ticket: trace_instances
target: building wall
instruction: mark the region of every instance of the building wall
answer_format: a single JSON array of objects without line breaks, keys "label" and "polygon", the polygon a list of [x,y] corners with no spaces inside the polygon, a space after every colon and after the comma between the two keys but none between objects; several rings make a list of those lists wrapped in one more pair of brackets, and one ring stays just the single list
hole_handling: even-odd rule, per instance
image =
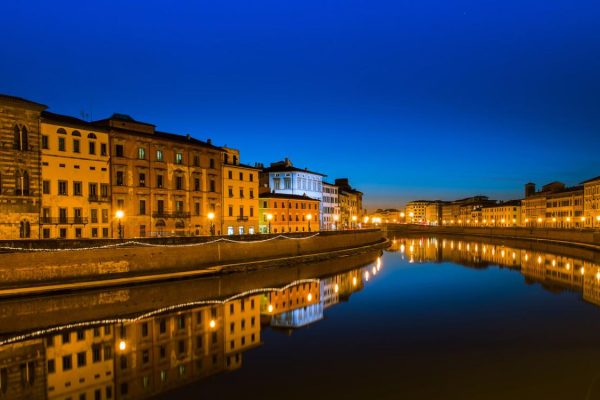
[{"label": "building wall", "polygon": [[41,165],[40,158],[39,127],[40,113],[46,107],[35,103],[0,95],[0,213],[2,217],[0,221],[0,237],[4,239],[39,238],[39,216],[41,193],[40,189]]},{"label": "building wall", "polygon": [[[110,193],[110,171],[108,147],[109,142],[107,132],[97,129],[91,130],[89,126],[71,126],[51,121],[42,121],[41,126],[42,143],[47,144],[42,150],[42,206],[40,214],[41,238],[111,238],[110,221],[112,215]],[[60,193],[59,182],[66,185],[66,192]],[[60,209],[65,210],[66,218],[60,217]],[[79,210],[81,217],[76,217],[75,210]],[[75,141],[79,142],[79,151],[75,147]],[[59,146],[59,140],[64,143],[64,147]],[[95,192],[89,185],[95,186]],[[76,184],[79,188],[76,194]],[[91,150],[90,143],[94,146]]]},{"label": "building wall", "polygon": [[[310,231],[315,232],[320,230],[319,201],[307,198],[303,199],[293,198],[271,197],[265,197],[261,196],[259,200],[259,223],[261,233],[269,233],[269,225],[268,214],[272,215],[271,224],[271,233],[306,232]],[[311,217],[309,221],[309,214]]]},{"label": "building wall", "polygon": [[521,217],[522,215],[521,206],[517,205],[500,205],[492,207],[482,207],[482,216],[480,222],[480,226],[499,226],[504,227],[517,226],[521,226]]},{"label": "building wall", "polygon": [[585,222],[584,209],[584,191],[582,190],[567,191],[547,195],[544,219],[544,226],[555,228],[579,228],[585,226]]},{"label": "building wall", "polygon": [[222,232],[229,235],[238,234],[251,234],[258,233],[259,217],[259,169],[244,165],[239,164],[240,156],[238,150],[232,149],[225,149],[222,167],[223,189],[223,205],[222,209],[223,215],[222,219],[223,223]]},{"label": "building wall", "polygon": [[44,347],[42,339],[35,339],[2,346],[0,348],[0,399],[23,400],[42,399],[46,398],[46,383]]},{"label": "building wall", "polygon": [[[214,213],[215,234],[221,234],[221,220],[222,172],[220,151],[155,137],[117,130],[111,130],[110,137],[112,154],[111,159],[112,199],[113,212],[122,209],[125,215],[121,222],[124,228],[124,238],[150,236],[193,235],[211,235],[211,224],[209,213]],[[112,224],[116,237],[119,221],[113,215]],[[123,156],[119,156],[116,152],[117,145],[123,146]],[[140,201],[145,201],[145,214],[140,212]],[[182,180],[181,190],[177,188],[177,178]],[[181,154],[182,158],[181,164],[176,161],[177,154]],[[144,187],[140,183],[140,174],[144,174]],[[140,149],[144,149],[144,159],[139,156]],[[123,174],[123,181],[120,185],[118,174]],[[158,152],[162,152],[162,161],[157,156]],[[159,202],[163,203],[163,209],[159,210]],[[162,178],[162,188],[157,182]]]},{"label": "building wall", "polygon": [[333,230],[338,229],[340,220],[340,208],[338,192],[338,188],[334,185],[323,182],[322,213],[323,213],[322,222],[322,230]]},{"label": "building wall", "polygon": [[584,185],[584,198],[585,220],[585,226],[589,228],[600,228],[600,178],[583,183]]},{"label": "building wall", "polygon": [[406,213],[407,223],[420,223],[418,224],[426,223],[426,209],[430,202],[422,201],[413,201],[406,204]]},{"label": "building wall", "polygon": [[338,197],[340,204],[340,228],[345,229],[357,229],[362,220],[362,195],[358,193],[344,191],[340,189],[338,192]]},{"label": "building wall", "polygon": [[252,295],[243,298],[230,301],[224,304],[223,318],[224,326],[224,343],[225,365],[228,370],[239,369],[242,365],[242,353],[260,344],[260,332],[261,328],[260,317],[261,301],[262,295]]}]

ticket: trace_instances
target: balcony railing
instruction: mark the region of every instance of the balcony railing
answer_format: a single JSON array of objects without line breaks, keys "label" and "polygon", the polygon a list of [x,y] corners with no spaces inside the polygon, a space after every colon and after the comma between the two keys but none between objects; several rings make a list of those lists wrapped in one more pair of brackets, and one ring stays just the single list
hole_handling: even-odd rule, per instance
[{"label": "balcony railing", "polygon": [[238,216],[237,219],[238,223],[240,221],[248,221],[248,216]]},{"label": "balcony railing", "polygon": [[105,196],[91,195],[88,197],[88,201],[91,202],[109,202],[111,201],[111,197],[109,196]]},{"label": "balcony railing", "polygon": [[190,212],[174,212],[158,211],[152,213],[152,217],[155,218],[190,218]]},{"label": "balcony railing", "polygon": [[65,218],[57,217],[40,217],[40,224],[57,225],[65,225],[70,224],[68,225],[81,224],[88,224],[88,217],[63,217]]}]

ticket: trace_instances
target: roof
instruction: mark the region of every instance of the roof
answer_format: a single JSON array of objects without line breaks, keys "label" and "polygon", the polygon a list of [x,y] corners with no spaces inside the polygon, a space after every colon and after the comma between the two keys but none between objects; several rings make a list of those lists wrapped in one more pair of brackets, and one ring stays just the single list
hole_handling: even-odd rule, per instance
[{"label": "roof", "polygon": [[320,201],[320,200],[309,197],[305,195],[298,195],[281,193],[277,193],[267,192],[269,193],[265,193],[259,194],[259,198],[273,198],[288,199],[303,200],[316,201]]},{"label": "roof", "polygon": [[48,122],[52,122],[57,123],[64,125],[74,126],[79,127],[84,127],[87,129],[97,131],[106,131],[106,128],[97,126],[90,123],[84,120],[77,118],[69,116],[54,113],[46,111],[42,111],[41,115],[42,119]]},{"label": "roof", "polygon": [[126,114],[120,113],[113,113],[111,117],[99,120],[94,121],[91,123],[96,124],[101,124],[109,122],[110,120],[114,120],[132,123],[155,127],[155,125],[149,123],[138,121]]},{"label": "roof", "polygon": [[164,132],[158,131],[153,134],[149,134],[146,136],[153,137],[157,137],[162,138],[167,140],[176,141],[184,143],[188,143],[210,148],[222,151],[222,148],[200,140],[194,138],[190,135],[182,135]]},{"label": "roof", "polygon": [[600,180],[600,176],[597,176],[597,177],[586,180],[580,183],[583,184],[591,182]]},{"label": "roof", "polygon": [[521,206],[521,200],[512,200],[508,201],[502,202],[501,203],[485,205],[480,208],[484,209],[483,208],[487,209],[492,208],[502,207]]},{"label": "roof", "polygon": [[305,169],[298,168],[293,166],[285,165],[276,165],[269,167],[263,168],[263,172],[267,173],[274,172],[301,172],[308,173],[325,177],[327,175],[309,170],[305,168]]},{"label": "roof", "polygon": [[5,103],[11,103],[19,106],[24,107],[40,110],[40,111],[48,108],[47,106],[42,104],[38,103],[19,97],[4,94],[0,94],[0,102]]}]

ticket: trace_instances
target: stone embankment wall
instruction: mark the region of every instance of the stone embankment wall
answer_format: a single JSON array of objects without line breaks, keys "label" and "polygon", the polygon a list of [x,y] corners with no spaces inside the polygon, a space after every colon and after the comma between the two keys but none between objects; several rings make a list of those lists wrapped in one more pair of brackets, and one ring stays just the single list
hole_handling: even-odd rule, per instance
[{"label": "stone embankment wall", "polygon": [[[160,274],[179,271],[203,269],[236,264],[232,269],[239,268],[239,264],[262,260],[273,260],[290,257],[306,256],[339,250],[357,248],[385,241],[383,232],[379,230],[359,230],[353,231],[328,232],[310,235],[289,235],[291,238],[254,236],[251,240],[236,242],[224,241],[200,242],[187,240],[177,241],[171,238],[166,243],[159,241],[147,242],[153,246],[136,245],[95,249],[76,249],[91,245],[86,241],[75,241],[70,243],[71,249],[64,251],[54,251],[14,252],[0,254],[0,287],[6,288],[42,284],[97,280],[147,274]],[[43,241],[32,241],[31,247],[46,245]]]},{"label": "stone embankment wall", "polygon": [[519,238],[531,240],[543,240],[561,242],[565,244],[584,245],[593,245],[600,246],[600,231],[588,230],[539,229],[529,228],[499,228],[465,227],[427,226],[419,225],[389,224],[384,227],[384,230],[391,232],[414,233],[442,234],[468,236],[500,237],[511,238]]}]

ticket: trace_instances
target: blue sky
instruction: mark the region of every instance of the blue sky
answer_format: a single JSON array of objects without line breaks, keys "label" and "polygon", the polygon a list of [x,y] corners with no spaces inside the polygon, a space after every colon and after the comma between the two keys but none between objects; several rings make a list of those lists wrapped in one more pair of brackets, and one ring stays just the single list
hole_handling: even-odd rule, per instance
[{"label": "blue sky", "polygon": [[160,2],[156,1],[48,2],[12,2],[4,4],[0,22],[3,46],[0,68],[0,92],[28,98],[49,105],[51,111],[77,116],[83,111],[99,119],[118,111],[157,125],[162,130],[213,139],[216,144],[240,148],[244,163],[268,162],[290,157],[295,165],[327,173],[330,179],[349,176],[352,184],[365,192],[366,206],[396,206],[415,198],[452,199],[480,193],[504,200],[521,196],[524,182],[546,183],[557,179],[571,185],[600,174],[600,28],[600,5],[597,1],[527,0],[311,1],[278,1]]}]

